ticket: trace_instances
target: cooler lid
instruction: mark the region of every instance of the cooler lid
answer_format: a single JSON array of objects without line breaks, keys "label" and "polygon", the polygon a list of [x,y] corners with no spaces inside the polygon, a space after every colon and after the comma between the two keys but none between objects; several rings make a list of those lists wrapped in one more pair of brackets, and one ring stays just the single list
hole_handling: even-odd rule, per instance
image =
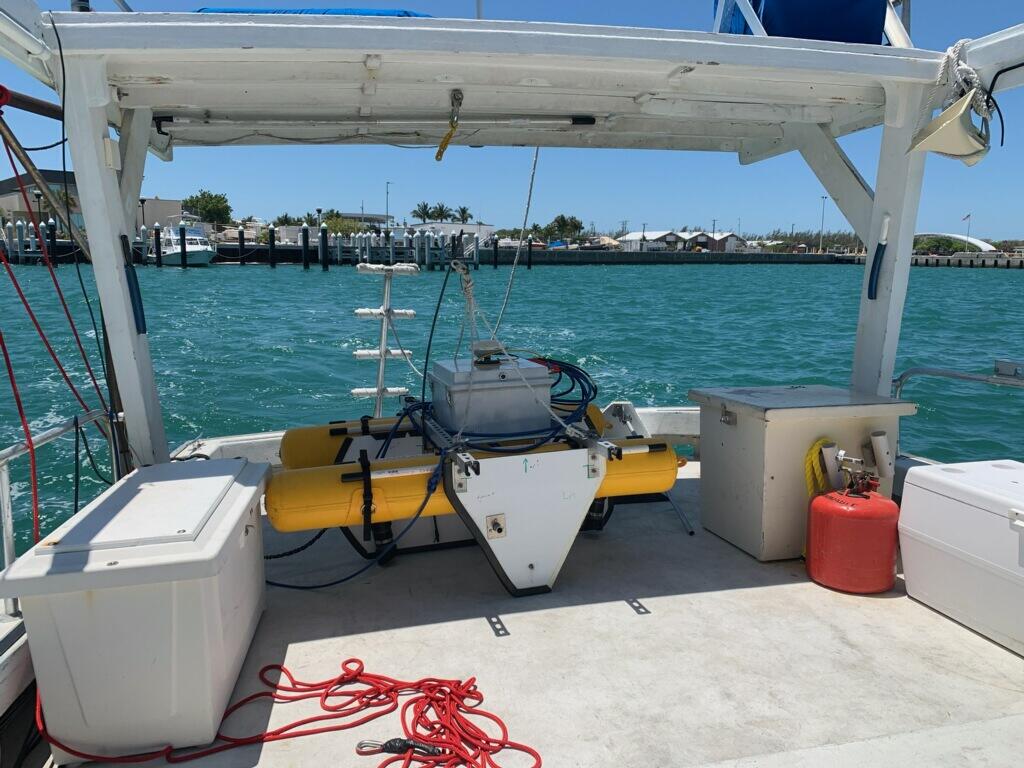
[{"label": "cooler lid", "polygon": [[33,550],[36,556],[55,556],[68,553],[190,541],[194,541],[229,490],[245,464],[241,459],[223,460],[194,460],[186,462],[172,462],[140,468],[88,505],[75,516],[75,523],[69,527],[62,526],[47,537]]},{"label": "cooler lid", "polygon": [[1011,509],[1024,512],[1024,463],[1012,460],[987,461],[911,467],[904,483],[945,496],[967,505],[981,508],[1003,517],[1009,517]]},{"label": "cooler lid", "polygon": [[699,404],[744,411],[751,415],[768,420],[815,417],[820,418],[885,415],[890,416],[912,415],[917,411],[915,403],[850,389],[821,385],[787,385],[783,386],[748,387],[727,387],[690,390],[689,399]]}]

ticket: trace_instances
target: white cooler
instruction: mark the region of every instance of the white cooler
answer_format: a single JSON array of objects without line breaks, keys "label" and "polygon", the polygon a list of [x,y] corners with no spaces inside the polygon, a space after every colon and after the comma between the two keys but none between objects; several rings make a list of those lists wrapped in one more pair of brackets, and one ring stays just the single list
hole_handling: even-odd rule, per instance
[{"label": "white cooler", "polygon": [[[264,606],[264,584],[260,499],[270,467],[241,459],[175,462],[145,467],[124,478],[31,549],[0,576],[0,596],[20,598],[45,718],[51,736],[77,750],[100,755],[124,755],[166,746],[183,747],[210,743],[215,735]],[[80,761],[56,748],[53,753],[57,764]]]},{"label": "white cooler", "polygon": [[1019,654],[1024,655],[1024,464],[1014,460],[912,467],[908,472],[903,494],[899,526],[900,544],[908,594]]}]

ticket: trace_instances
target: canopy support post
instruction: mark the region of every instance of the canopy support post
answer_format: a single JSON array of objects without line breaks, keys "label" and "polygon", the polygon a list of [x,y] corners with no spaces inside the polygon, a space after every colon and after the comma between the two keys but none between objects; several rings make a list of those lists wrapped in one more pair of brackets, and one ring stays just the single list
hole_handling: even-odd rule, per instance
[{"label": "canopy support post", "polygon": [[168,462],[169,456],[147,337],[137,326],[128,281],[127,269],[121,247],[121,237],[128,235],[122,198],[116,171],[121,156],[109,135],[107,109],[111,96],[103,60],[74,57],[67,62],[68,83],[62,85],[65,101],[68,142],[76,175],[77,186],[89,241],[96,283],[123,407],[129,446],[138,465]]},{"label": "canopy support post", "polygon": [[[926,153],[909,151],[927,89],[921,86],[900,84],[886,89],[885,118],[870,225],[870,238],[865,240],[868,247],[862,287],[851,383],[852,389],[886,396],[890,394],[909,275],[915,228],[922,186]],[[889,219],[887,246],[882,259],[876,299],[868,298],[870,270],[886,215]]]},{"label": "canopy support post", "polygon": [[118,144],[121,163],[121,170],[119,183],[126,224],[130,230],[136,230],[137,212],[140,197],[152,121],[152,109],[148,108],[124,110]]},{"label": "canopy support post", "polygon": [[874,201],[874,192],[839,145],[827,125],[788,123],[784,129],[786,135],[797,139],[801,155],[844,215],[857,235],[866,244],[871,240],[871,219]]}]

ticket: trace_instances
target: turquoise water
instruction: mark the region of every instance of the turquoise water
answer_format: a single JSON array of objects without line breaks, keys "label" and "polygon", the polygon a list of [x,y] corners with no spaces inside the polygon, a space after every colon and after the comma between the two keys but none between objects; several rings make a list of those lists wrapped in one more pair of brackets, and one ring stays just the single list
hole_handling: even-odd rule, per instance
[{"label": "turquoise water", "polygon": [[[507,344],[578,362],[590,372],[600,388],[599,402],[625,398],[644,405],[682,405],[690,388],[701,386],[847,382],[853,349],[862,266],[671,266],[543,267],[518,272],[502,335]],[[152,352],[169,441],[173,446],[196,437],[269,430],[363,414],[368,405],[349,396],[351,387],[372,385],[375,363],[354,361],[352,350],[376,345],[376,323],[353,318],[353,308],[379,305],[381,281],[342,267],[323,272],[249,265],[190,270],[139,268]],[[1024,359],[1024,272],[1014,270],[913,269],[897,369],[923,364],[986,372],[996,357]],[[918,416],[903,420],[902,449],[944,460],[1024,456],[1024,392],[949,381],[924,379],[910,383],[904,395],[921,404]],[[74,414],[74,403],[27,320],[7,279],[0,281],[0,322],[11,352],[35,433]],[[16,274],[87,400],[94,401],[45,269],[15,266]],[[39,451],[44,531],[69,515],[72,507],[73,443],[70,436]],[[442,272],[395,279],[395,306],[416,309],[418,319],[399,322],[398,331],[420,365]],[[452,355],[462,316],[462,300],[453,277],[435,339],[435,355]],[[510,271],[485,267],[474,273],[478,302],[492,318],[496,313]],[[20,546],[27,546],[31,528],[26,459],[11,466]],[[0,447],[18,441],[21,433],[5,381],[0,380]],[[81,330],[90,327],[73,267],[61,267],[57,273]],[[419,388],[413,373],[399,360],[389,368],[389,384]],[[104,488],[83,467],[82,500]],[[106,471],[108,460],[103,444],[95,436],[91,441]],[[95,360],[95,344],[90,330],[85,341]],[[92,288],[90,268],[84,267],[86,283]]]}]

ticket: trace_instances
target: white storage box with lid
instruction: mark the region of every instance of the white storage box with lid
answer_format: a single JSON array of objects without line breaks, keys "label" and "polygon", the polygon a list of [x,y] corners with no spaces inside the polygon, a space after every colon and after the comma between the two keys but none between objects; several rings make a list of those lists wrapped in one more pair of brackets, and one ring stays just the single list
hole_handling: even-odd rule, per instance
[{"label": "white storage box with lid", "polygon": [[472,433],[508,433],[546,430],[552,425],[549,409],[551,380],[547,366],[519,358],[504,360],[497,364],[473,364],[469,358],[455,360],[441,360],[434,363],[429,374],[433,412],[438,422],[452,433],[462,430]]},{"label": "white storage box with lid", "polygon": [[[264,606],[264,584],[260,500],[270,466],[237,459],[183,461],[144,467],[128,475],[28,551],[0,576],[0,596],[20,598],[45,719],[51,736],[76,750],[99,755],[125,755],[170,745],[180,747],[210,743],[214,738]],[[55,748],[54,757],[59,764],[80,760]]]},{"label": "white storage box with lid", "polygon": [[1002,460],[916,467],[909,469],[903,490],[899,534],[907,594],[1019,654],[1024,655],[1024,463]]},{"label": "white storage box with lid", "polygon": [[[862,447],[873,431],[884,430],[894,453],[897,445],[900,417],[917,412],[914,403],[834,387],[815,385],[693,389],[688,398],[700,404],[701,520],[703,527],[763,561],[800,558],[805,545],[808,498],[804,473],[804,458],[812,443],[826,436],[854,456],[863,457]],[[891,490],[891,481],[884,481],[880,490],[887,495]]]}]

